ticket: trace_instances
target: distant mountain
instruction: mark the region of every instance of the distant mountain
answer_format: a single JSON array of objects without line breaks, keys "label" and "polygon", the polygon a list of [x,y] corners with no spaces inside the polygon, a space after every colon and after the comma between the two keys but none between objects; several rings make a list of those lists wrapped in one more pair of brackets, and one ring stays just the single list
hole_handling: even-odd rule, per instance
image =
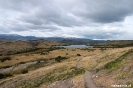
[{"label": "distant mountain", "polygon": [[32,36],[23,36],[15,34],[0,34],[0,38],[10,39],[21,40],[36,40],[37,38],[38,37]]},{"label": "distant mountain", "polygon": [[86,44],[91,43],[89,44],[96,43],[101,43],[106,41],[104,40],[96,40],[84,38],[80,38],[70,37],[71,38],[67,37],[42,37],[28,36],[23,36],[15,34],[0,34],[0,38],[10,39],[17,40],[35,40],[40,39],[53,41],[57,41],[68,44]]}]

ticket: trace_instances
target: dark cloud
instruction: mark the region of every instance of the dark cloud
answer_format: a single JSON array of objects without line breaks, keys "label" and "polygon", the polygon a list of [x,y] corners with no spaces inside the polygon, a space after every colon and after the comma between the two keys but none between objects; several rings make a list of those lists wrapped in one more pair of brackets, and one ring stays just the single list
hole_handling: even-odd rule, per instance
[{"label": "dark cloud", "polygon": [[[97,27],[98,26],[100,25],[105,26],[105,24],[109,25],[116,22],[116,23],[124,21],[127,16],[133,15],[133,9],[132,11],[133,5],[133,0],[107,0],[59,0],[11,0],[0,0],[0,24],[0,29],[17,32],[22,31],[28,31],[35,30],[49,32],[59,30],[63,30],[61,29],[66,28],[65,30],[69,33],[71,29],[79,27],[76,31],[79,31],[86,26],[93,28],[94,27],[95,29],[95,23]],[[97,31],[89,34],[85,34],[81,36],[97,38],[107,38],[115,36],[113,35],[118,35],[122,32],[117,32],[112,30],[112,32],[110,33]],[[2,12],[3,13],[4,11],[4,17],[1,13]],[[115,27],[117,25],[113,24],[112,27],[114,26]],[[77,33],[79,36],[81,35]],[[105,33],[104,35],[102,34]]]},{"label": "dark cloud", "polygon": [[102,31],[98,31],[94,33],[90,33],[86,34],[88,33],[83,34],[84,37],[92,39],[114,39],[118,37],[125,32],[121,31],[109,31],[111,32],[104,31],[100,30]]},{"label": "dark cloud", "polygon": [[[108,0],[83,0],[80,5],[77,6],[76,11],[74,10],[73,12],[78,15],[84,17],[84,19],[90,19],[90,21],[92,21],[102,23],[109,23],[122,21],[126,18],[125,17],[130,15],[133,14],[133,9],[132,11],[133,5],[133,1],[131,0],[110,0],[112,1]],[[80,10],[79,8],[80,6]]]},{"label": "dark cloud", "polygon": [[104,27],[102,26],[97,26],[99,25],[96,26],[95,24],[95,27],[82,27],[82,29],[78,28],[73,29],[72,28],[70,32],[68,28],[68,32],[69,31],[67,34],[67,30],[64,34],[66,35],[73,36],[77,37],[76,36],[88,38],[93,39],[118,39],[119,38],[120,39],[126,37],[121,35],[126,34],[128,33],[124,30],[119,28],[122,28],[118,26],[119,27],[114,28],[110,27],[110,28],[105,25]]}]

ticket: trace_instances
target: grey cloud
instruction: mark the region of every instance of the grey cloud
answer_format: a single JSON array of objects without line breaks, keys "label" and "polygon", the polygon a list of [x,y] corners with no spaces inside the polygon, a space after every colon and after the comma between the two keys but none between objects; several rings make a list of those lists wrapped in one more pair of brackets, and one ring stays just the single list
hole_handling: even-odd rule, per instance
[{"label": "grey cloud", "polygon": [[32,25],[27,28],[29,28],[34,30],[38,30],[49,31],[54,31],[59,30],[61,29],[55,26],[49,25],[40,25],[42,26],[38,25]]},{"label": "grey cloud", "polygon": [[34,7],[32,6],[36,7],[38,3],[39,6],[39,3],[42,3],[42,0],[39,1],[39,2],[36,0],[0,0],[0,7],[4,9],[5,10],[15,11],[22,12],[23,10],[23,12],[27,11],[32,8]]},{"label": "grey cloud", "polygon": [[[79,13],[77,13],[78,11],[77,9],[76,13],[81,16],[83,16],[86,18],[84,19],[89,19],[95,22],[104,23],[109,23],[122,21],[126,18],[125,17],[130,15],[133,14],[133,9],[132,11],[133,5],[133,1],[131,0],[110,0],[112,1],[108,0],[82,0],[87,3],[86,4],[82,4],[81,3],[81,9],[83,9],[83,12],[82,10],[79,10]],[[84,7],[86,8],[82,8],[82,7]],[[86,9],[85,12],[84,9],[85,9]]]},{"label": "grey cloud", "polygon": [[[49,25],[40,25],[26,24],[13,24],[16,26],[10,27],[10,30],[15,31],[25,31],[36,30],[40,31],[38,30],[42,31],[40,30],[49,31],[53,31],[61,29],[55,26]],[[9,29],[9,28],[8,27],[8,29]]]},{"label": "grey cloud", "polygon": [[[132,13],[133,3],[133,1],[131,0],[112,0],[81,0],[77,1],[73,0],[70,2],[69,2],[66,0],[62,1],[60,0],[54,1],[56,0],[38,0],[40,1],[32,0],[14,0],[12,1],[6,0],[3,1],[2,0],[0,5],[3,7],[15,9],[21,10],[25,10],[28,9],[30,11],[35,9],[39,7],[42,8],[38,10],[43,13],[39,13],[45,17],[57,17],[57,18],[62,16],[63,19],[63,17],[64,14],[61,13],[64,13],[71,12],[77,16],[78,15],[83,16],[81,17],[86,16],[86,18],[93,19],[97,21],[100,21],[100,19],[106,22],[105,20],[109,20],[109,22],[112,22],[111,18],[114,19],[114,18],[118,19],[113,21],[119,21],[126,16]],[[64,16],[64,17],[68,17],[66,16]],[[36,14],[38,14],[37,12]]]},{"label": "grey cloud", "polygon": [[[11,1],[7,0],[3,0],[5,1],[1,1],[1,7],[9,9],[9,8],[14,10],[18,9],[16,10],[23,13],[22,14],[20,17],[20,21],[22,19],[23,22],[31,23],[35,25],[50,24],[55,24],[61,26],[69,27],[86,25],[86,24],[94,22],[103,23],[107,23],[123,21],[127,15],[128,16],[131,15],[133,11],[132,9],[133,7],[133,1],[131,0],[111,0],[113,1],[107,0],[78,0],[80,1],[73,0],[68,2],[67,0],[62,1],[60,0],[54,1],[56,0],[38,0],[40,1],[32,0],[22,0],[24,1],[18,0],[20,1],[16,0]],[[69,13],[72,13],[74,16],[78,18],[78,17],[81,18],[81,21],[78,20],[71,16],[68,16]],[[27,11],[25,12],[22,11]]]},{"label": "grey cloud", "polygon": [[[99,25],[103,26],[106,25],[104,24],[109,25],[109,23],[122,22],[128,16],[133,15],[133,9],[132,11],[133,5],[133,0],[85,0],[0,0],[0,10],[4,11],[4,12],[7,16],[6,20],[2,18],[3,17],[0,13],[0,20],[2,20],[2,22],[0,22],[0,29],[2,29],[12,31],[18,31],[16,32],[23,31],[30,31],[32,30],[48,32],[59,30],[63,30],[60,28],[66,28],[65,30],[69,33],[72,28],[81,27],[78,29],[74,31],[80,31],[85,26],[92,27],[95,31],[91,33],[86,34],[86,30],[85,33],[77,34],[82,36],[94,38],[111,38],[116,35],[120,35],[120,32],[109,32],[109,33],[104,30],[101,32],[94,32],[98,30],[94,26],[100,27]],[[116,26],[114,23],[111,27]],[[97,25],[92,25],[94,24],[99,24]]]},{"label": "grey cloud", "polygon": [[[44,24],[40,25],[36,25],[31,23],[22,22],[18,20],[9,20],[9,22],[4,22],[2,23],[4,24],[0,25],[0,28],[2,31],[6,31],[10,32],[14,31],[18,32],[23,31],[29,31],[33,30],[42,31],[40,30],[49,31],[53,31],[61,29],[53,25],[48,25]],[[7,26],[4,26],[5,25]]]},{"label": "grey cloud", "polygon": [[124,32],[116,32],[118,31],[114,32],[114,31],[109,32],[101,31],[97,31],[99,32],[92,33],[84,34],[84,37],[92,39],[114,39],[118,37],[119,36],[124,34]]},{"label": "grey cloud", "polygon": [[[49,24],[51,25],[55,24],[61,26],[70,27],[75,26],[81,26],[80,24],[82,23],[78,21],[74,18],[74,17],[66,15],[68,14],[68,13],[64,11],[64,10],[60,8],[56,8],[56,9],[53,7],[49,9],[45,9],[50,7],[43,7],[41,8],[40,6],[39,10],[36,11],[32,13],[28,13],[31,15],[26,14],[28,15],[20,17],[20,20],[25,21],[23,22],[31,23],[35,25]],[[37,14],[34,14],[35,13]]]},{"label": "grey cloud", "polygon": [[17,20],[21,20],[22,22],[29,23],[35,25],[42,25],[44,22],[44,20],[34,17],[30,18],[31,17],[24,17]]}]

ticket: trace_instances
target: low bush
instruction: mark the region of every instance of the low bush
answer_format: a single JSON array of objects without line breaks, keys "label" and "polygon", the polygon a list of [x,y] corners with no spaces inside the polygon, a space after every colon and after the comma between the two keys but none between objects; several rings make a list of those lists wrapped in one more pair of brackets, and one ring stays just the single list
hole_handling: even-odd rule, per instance
[{"label": "low bush", "polygon": [[2,73],[4,74],[0,73],[0,79],[1,79],[12,76],[12,74],[8,73]]},{"label": "low bush", "polygon": [[77,56],[82,56],[79,54],[77,54]]},{"label": "low bush", "polygon": [[7,60],[11,60],[11,58],[9,57],[2,57],[1,56],[0,61],[3,62]]},{"label": "low bush", "polygon": [[29,73],[28,72],[28,70],[25,69],[20,72],[23,74]]},{"label": "low bush", "polygon": [[63,60],[67,59],[69,58],[59,56],[55,58],[55,61],[60,62]]},{"label": "low bush", "polygon": [[25,64],[27,62],[20,62],[17,64]]}]

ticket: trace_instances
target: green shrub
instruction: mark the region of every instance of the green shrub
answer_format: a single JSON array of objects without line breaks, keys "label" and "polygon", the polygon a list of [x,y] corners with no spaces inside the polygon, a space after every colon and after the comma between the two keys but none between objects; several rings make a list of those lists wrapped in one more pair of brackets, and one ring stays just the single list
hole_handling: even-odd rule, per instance
[{"label": "green shrub", "polygon": [[2,73],[4,74],[0,73],[0,79],[5,78],[11,76],[13,75],[9,73]]},{"label": "green shrub", "polygon": [[69,58],[59,56],[55,58],[55,61],[60,62],[63,60],[67,59]]},{"label": "green shrub", "polygon": [[79,54],[77,54],[77,56],[82,56]]},{"label": "green shrub", "polygon": [[25,69],[20,72],[23,74],[29,73],[28,72],[28,70]]},{"label": "green shrub", "polygon": [[97,67],[96,72],[99,72],[101,70],[98,68]]},{"label": "green shrub", "polygon": [[108,72],[112,72],[110,71],[115,70],[121,66],[121,60],[120,62],[117,58],[115,61],[112,61],[106,64],[104,67]]},{"label": "green shrub", "polygon": [[27,62],[20,62],[17,64],[25,64]]},{"label": "green shrub", "polygon": [[0,61],[3,62],[7,60],[11,60],[11,58],[9,57],[2,57],[1,59],[0,57]]}]

